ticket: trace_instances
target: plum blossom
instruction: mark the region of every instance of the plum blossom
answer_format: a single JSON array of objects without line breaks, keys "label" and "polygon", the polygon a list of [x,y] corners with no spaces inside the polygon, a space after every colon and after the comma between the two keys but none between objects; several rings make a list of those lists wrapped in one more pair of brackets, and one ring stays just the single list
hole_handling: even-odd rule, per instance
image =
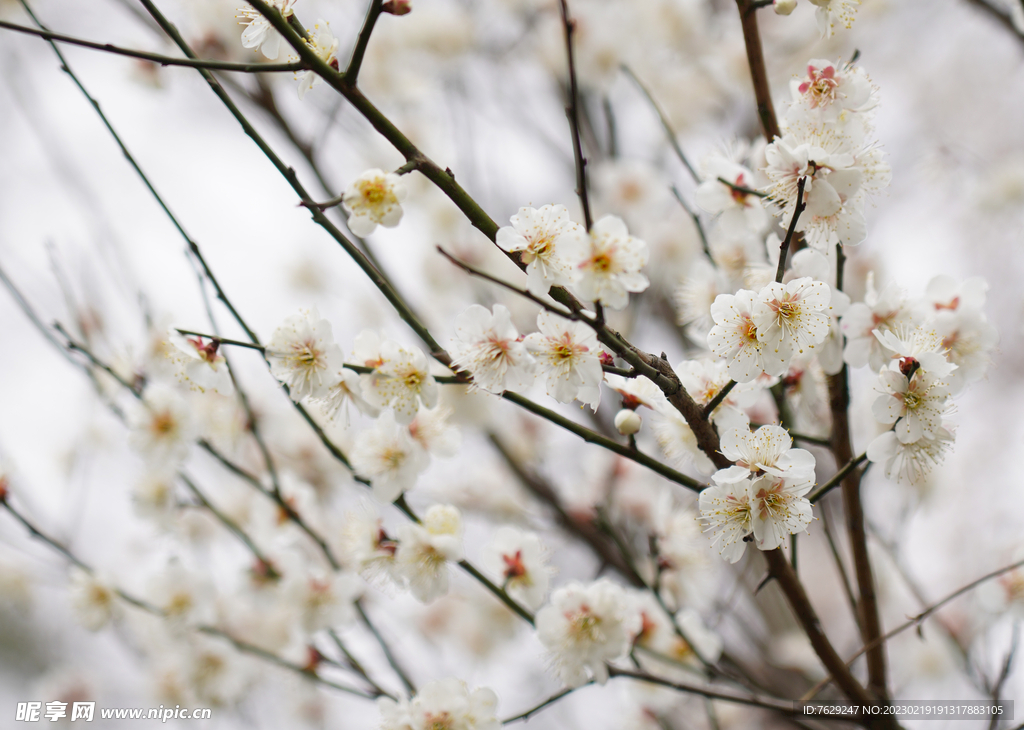
[{"label": "plum blossom", "polygon": [[472,305],[456,319],[456,331],[459,341],[453,350],[454,357],[452,363],[453,368],[468,370],[473,376],[474,386],[498,395],[506,389],[521,390],[529,386],[533,379],[533,361],[521,337],[512,323],[509,311],[504,305],[496,304],[493,308],[493,314],[480,305]]},{"label": "plum blossom", "polygon": [[804,496],[813,486],[813,472],[810,477],[782,478],[769,473],[752,480],[749,491],[752,497],[752,507],[751,524],[755,543],[760,550],[771,550],[782,546],[789,535],[805,531],[812,519],[812,505]]},{"label": "plum blossom", "polygon": [[600,399],[600,386],[603,376],[596,334],[584,324],[570,321],[547,311],[539,313],[537,321],[539,332],[528,335],[525,339],[526,348],[536,359],[538,373],[546,378],[547,393],[561,403],[569,403],[577,399],[596,410]]},{"label": "plum blossom", "polygon": [[[249,49],[259,49],[267,59],[276,60],[279,55],[280,44],[282,37],[272,26],[269,20],[253,7],[248,6],[239,9],[240,24],[246,26],[241,36],[242,46]],[[268,4],[277,9],[285,19],[294,14],[294,6],[298,0],[268,0]]]},{"label": "plum blossom", "polygon": [[884,424],[895,424],[894,431],[902,443],[912,443],[922,438],[934,438],[937,430],[942,428],[942,418],[949,410],[949,389],[933,375],[919,368],[909,376],[900,371],[884,370],[880,371],[880,383],[884,391],[874,402],[873,411],[876,420]]},{"label": "plum blossom", "polygon": [[[304,41],[308,48],[314,52],[320,60],[337,70],[338,66],[337,52],[339,41],[330,30],[329,25],[325,20],[319,19]],[[323,79],[312,69],[308,69],[296,74],[296,78],[299,82],[298,91],[299,100],[302,100],[307,92],[314,86],[320,83]],[[290,60],[295,61],[300,59],[294,55]]]},{"label": "plum blossom", "polygon": [[880,292],[875,289],[873,273],[869,273],[864,301],[851,304],[840,320],[840,329],[847,339],[843,354],[844,360],[852,367],[869,366],[876,371],[882,368],[890,358],[881,342],[872,332],[877,329],[881,332],[898,331],[911,325],[913,318],[913,312],[907,303],[905,295],[892,283]]},{"label": "plum blossom", "polygon": [[117,608],[117,592],[108,581],[77,567],[72,568],[70,579],[70,598],[76,619],[89,631],[98,631],[108,624],[114,616]]},{"label": "plum blossom", "polygon": [[265,350],[265,355],[275,378],[288,387],[292,399],[297,402],[307,397],[316,398],[327,397],[343,363],[343,355],[333,338],[330,322],[321,318],[317,310],[314,308],[288,318],[275,331]]},{"label": "plum blossom", "polygon": [[344,549],[342,554],[346,556],[348,567],[357,571],[367,580],[375,584],[384,584],[399,577],[395,563],[395,554],[397,550],[397,542],[385,531],[382,520],[368,504],[361,509],[347,514],[343,525],[341,542]]},{"label": "plum blossom", "polygon": [[354,442],[350,457],[353,468],[358,475],[370,481],[375,498],[382,502],[392,502],[404,492],[412,488],[421,472],[425,470],[429,462],[429,457],[420,444],[413,439],[407,426],[400,424],[390,412],[386,412],[376,422],[373,427],[360,432]]},{"label": "plum blossom", "polygon": [[642,292],[649,287],[649,279],[639,271],[647,264],[649,254],[647,243],[630,235],[624,222],[616,216],[606,216],[594,223],[587,240],[589,244],[578,266],[581,276],[574,289],[584,300],[597,302],[616,310],[624,309],[628,303],[630,292]]},{"label": "plum blossom", "polygon": [[731,429],[723,432],[720,441],[722,454],[736,464],[716,473],[715,480],[720,483],[732,482],[765,472],[775,476],[795,480],[814,479],[815,460],[812,454],[804,449],[792,449],[792,439],[783,427],[772,425],[765,425],[752,432],[747,429]]},{"label": "plum blossom", "polygon": [[793,355],[804,352],[805,348],[812,349],[828,337],[830,324],[830,291],[828,285],[804,276],[784,284],[771,281],[759,294],[753,305],[751,319],[757,330],[757,338],[771,354],[770,364],[780,357],[788,361]]},{"label": "plum blossom", "polygon": [[671,659],[678,663],[696,665],[702,660],[712,663],[717,662],[721,655],[723,647],[721,638],[706,626],[698,613],[690,608],[682,610],[673,618],[665,611],[651,592],[638,591],[630,595],[635,604],[635,609],[641,616],[641,628],[635,640],[636,645]]},{"label": "plum blossom", "polygon": [[896,367],[909,376],[911,370],[915,371],[919,369],[938,378],[945,378],[956,369],[956,365],[948,361],[945,355],[942,338],[934,331],[922,326],[913,328],[903,327],[898,332],[874,330],[873,334],[890,354],[889,364]]},{"label": "plum blossom", "polygon": [[526,267],[528,290],[536,296],[544,296],[552,286],[570,286],[580,279],[576,264],[584,256],[586,232],[582,226],[570,220],[568,211],[563,205],[546,205],[538,209],[523,207],[510,220],[512,225],[500,228],[496,237],[497,245],[508,252],[520,252],[522,262]]},{"label": "plum blossom", "polygon": [[873,86],[862,68],[851,64],[818,59],[808,60],[806,77],[791,80],[790,87],[794,102],[804,108],[792,107],[786,116],[792,124],[802,114],[809,121],[837,122],[851,113],[867,113],[876,103]]},{"label": "plum blossom", "polygon": [[809,0],[816,8],[816,21],[823,38],[832,38],[837,21],[848,30],[852,25],[857,8],[862,0]]},{"label": "plum blossom", "polygon": [[401,527],[398,533],[398,545],[395,560],[397,570],[407,582],[412,593],[421,602],[428,603],[447,593],[449,583],[448,564],[463,559],[461,512],[451,505],[434,505],[425,513],[422,523],[410,523]]},{"label": "plum blossom", "polygon": [[[719,223],[725,230],[743,232],[749,230],[757,231],[763,228],[768,220],[761,203],[760,196],[742,191],[753,187],[754,176],[749,169],[722,156],[713,156],[703,162],[704,181],[696,189],[694,199],[699,206],[710,213],[719,215]],[[725,180],[732,185],[721,182]]]},{"label": "plum blossom", "polygon": [[379,362],[374,371],[362,380],[364,397],[373,407],[392,409],[396,421],[407,425],[412,422],[421,406],[430,408],[436,405],[438,396],[438,386],[428,368],[428,359],[422,351],[414,346],[404,347],[389,339],[380,342]]},{"label": "plum blossom", "polygon": [[758,338],[757,328],[752,318],[758,296],[755,292],[742,289],[734,294],[720,294],[711,306],[711,314],[715,323],[708,335],[708,345],[715,354],[728,360],[727,369],[729,376],[738,383],[748,383],[765,373],[775,376],[782,374],[786,368],[784,353],[764,345]]},{"label": "plum blossom", "polygon": [[712,546],[720,543],[719,552],[729,563],[736,563],[742,557],[747,540],[753,529],[752,524],[755,506],[751,480],[746,478],[729,482],[720,482],[716,479],[713,485],[701,491],[698,502],[701,518],[706,525],[705,531],[715,531]]},{"label": "plum blossom", "polygon": [[498,702],[497,695],[488,688],[478,688],[471,692],[465,683],[455,678],[450,678],[427,684],[421,688],[411,701],[401,697],[398,701],[387,698],[378,698],[378,705],[381,715],[381,730],[500,730],[501,726],[495,715]]},{"label": "plum blossom", "polygon": [[353,234],[362,237],[370,236],[379,224],[386,228],[393,228],[398,225],[403,215],[401,204],[407,196],[407,187],[399,175],[374,168],[364,172],[351,183],[342,196],[342,205],[349,215],[348,225]]},{"label": "plum blossom", "polygon": [[894,431],[888,431],[876,437],[869,445],[867,451],[867,458],[872,462],[883,464],[885,476],[900,483],[919,484],[933,467],[941,463],[947,452],[952,448],[953,434],[945,424],[935,430],[935,438],[922,438],[910,443],[902,442]]},{"label": "plum blossom", "polygon": [[351,622],[355,617],[353,602],[359,597],[360,589],[357,576],[341,572],[329,572],[319,569],[305,570],[288,570],[282,591],[289,606],[294,611],[303,630],[311,634],[323,629]]},{"label": "plum blossom", "polygon": [[176,330],[171,330],[167,338],[176,348],[169,356],[177,365],[177,379],[195,391],[225,394],[231,393],[231,379],[226,359],[219,351],[219,342],[215,340],[204,343],[201,337],[180,335]]},{"label": "plum blossom", "polygon": [[149,459],[156,464],[172,465],[182,460],[187,456],[191,443],[198,435],[198,427],[186,402],[175,390],[161,384],[155,384],[147,387],[136,407],[129,412],[130,438],[132,444]]},{"label": "plum blossom", "polygon": [[498,529],[483,555],[484,566],[493,574],[501,577],[498,584],[503,586],[510,595],[530,610],[536,610],[543,602],[546,595],[552,570],[547,564],[544,547],[536,533],[527,532],[506,525]]},{"label": "plum blossom", "polygon": [[409,427],[410,436],[430,455],[442,458],[449,458],[455,456],[461,446],[461,433],[458,428],[450,423],[450,419],[453,413],[451,409],[444,406],[438,406],[430,409],[425,408],[421,409]]},{"label": "plum blossom", "polygon": [[640,617],[632,608],[623,589],[605,577],[587,585],[574,582],[555,591],[550,604],[539,611],[536,616],[537,636],[549,651],[556,672],[568,688],[582,686],[590,677],[602,684],[607,681],[609,674],[605,663],[619,659],[627,653],[634,637],[640,631]]},{"label": "plum blossom", "polygon": [[353,406],[360,412],[375,419],[379,414],[379,409],[367,402],[363,395],[360,374],[344,366],[338,373],[336,378],[328,388],[326,394],[318,400],[322,405],[327,416],[332,419],[336,418],[339,412],[343,412],[345,425],[349,424],[349,405]]}]

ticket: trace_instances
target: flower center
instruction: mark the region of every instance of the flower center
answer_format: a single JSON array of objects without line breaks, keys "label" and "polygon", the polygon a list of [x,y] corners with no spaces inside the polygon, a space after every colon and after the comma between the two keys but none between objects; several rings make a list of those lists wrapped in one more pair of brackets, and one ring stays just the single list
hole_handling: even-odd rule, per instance
[{"label": "flower center", "polygon": [[383,181],[377,180],[367,181],[360,184],[360,192],[365,202],[371,206],[378,206],[387,200],[388,194],[388,190]]}]

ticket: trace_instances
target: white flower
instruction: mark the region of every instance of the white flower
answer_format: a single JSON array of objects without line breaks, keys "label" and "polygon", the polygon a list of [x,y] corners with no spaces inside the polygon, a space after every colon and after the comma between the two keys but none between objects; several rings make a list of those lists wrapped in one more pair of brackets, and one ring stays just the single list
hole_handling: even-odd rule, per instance
[{"label": "white flower", "polygon": [[834,33],[836,22],[840,23],[847,29],[851,28],[855,15],[856,7],[860,5],[861,0],[810,0],[816,7],[816,18],[819,30],[824,38],[831,38]]},{"label": "white flower", "polygon": [[733,482],[717,483],[700,492],[699,498],[699,508],[702,520],[707,524],[706,531],[713,529],[716,533],[711,546],[721,542],[720,555],[731,563],[736,563],[743,554],[747,540],[753,529],[754,501],[749,478]]},{"label": "white flower", "polygon": [[628,305],[629,292],[642,292],[649,287],[649,279],[639,271],[647,264],[649,254],[647,244],[641,240],[629,235],[625,222],[614,216],[606,216],[594,223],[588,238],[589,246],[578,266],[582,275],[574,288],[583,300],[599,302],[615,310],[623,309]]},{"label": "white flower", "polygon": [[918,484],[930,471],[934,466],[941,463],[945,455],[952,447],[953,434],[943,425],[935,431],[935,438],[923,438],[911,443],[905,443],[900,440],[894,431],[888,431],[875,438],[868,446],[867,457],[872,462],[883,463],[886,477],[901,483]]},{"label": "white flower", "polygon": [[644,377],[627,378],[613,373],[604,373],[604,379],[606,384],[622,396],[623,407],[633,409],[642,406],[658,411],[668,406],[667,398],[662,390],[652,381]]},{"label": "white flower", "polygon": [[368,236],[375,230],[378,224],[391,229],[398,225],[403,215],[401,203],[407,196],[407,188],[400,176],[394,173],[386,173],[379,169],[370,169],[363,173],[351,183],[343,195],[342,205],[349,214],[348,225],[353,234],[360,237]]},{"label": "white flower", "polygon": [[428,360],[424,353],[414,346],[406,348],[391,340],[384,340],[380,346],[381,364],[363,382],[364,396],[369,403],[380,408],[391,408],[397,421],[403,424],[411,423],[421,406],[430,408],[436,405],[438,396],[438,386],[428,369]]},{"label": "white flower", "polygon": [[781,355],[785,353],[765,346],[758,338],[753,316],[758,295],[752,291],[741,289],[735,294],[720,294],[711,306],[711,314],[715,323],[707,337],[708,346],[717,355],[728,360],[727,370],[730,377],[738,383],[748,383],[764,373],[774,376],[782,375],[786,368],[786,361]]},{"label": "white flower", "polygon": [[502,724],[495,717],[498,699],[495,693],[488,688],[479,688],[470,692],[466,684],[455,677],[423,685],[411,702],[402,697],[397,701],[386,698],[378,699],[378,705],[382,718],[381,730],[500,730]]},{"label": "white flower", "polygon": [[297,402],[307,397],[318,398],[328,397],[343,363],[343,354],[334,341],[330,323],[321,317],[315,308],[286,319],[282,325],[276,329],[273,336],[266,346],[265,354],[274,377],[287,386],[292,399]]},{"label": "white flower", "polygon": [[748,490],[751,497],[751,523],[754,538],[758,548],[762,550],[771,550],[783,545],[789,535],[805,531],[812,519],[811,503],[803,496],[813,487],[813,473],[807,478],[782,478],[769,473],[753,480]]},{"label": "white flower", "polygon": [[772,282],[761,291],[753,305],[752,320],[757,330],[758,339],[771,353],[771,358],[780,357],[787,361],[794,355],[823,342],[828,337],[830,324],[830,293],[828,285],[804,276],[784,284]]},{"label": "white flower", "polygon": [[660,523],[657,530],[657,555],[662,577],[661,583],[669,603],[677,607],[698,601],[706,592],[703,580],[708,563],[697,514],[689,509],[677,509],[670,511],[662,511]]},{"label": "white flower", "polygon": [[213,341],[204,344],[201,338],[181,336],[176,330],[170,330],[168,337],[176,349],[168,355],[177,364],[177,379],[192,389],[202,392],[210,391],[227,395],[231,390],[231,379],[228,371],[226,358],[219,352],[219,342]]},{"label": "white flower", "polygon": [[911,325],[913,316],[901,291],[894,285],[889,285],[880,294],[875,290],[873,273],[868,274],[865,302],[851,304],[840,321],[840,329],[846,337],[846,345],[843,352],[844,360],[852,367],[862,367],[868,364],[874,372],[880,369],[890,360],[881,342],[872,332],[877,329],[881,332],[896,331]]},{"label": "white flower", "polygon": [[363,509],[347,514],[342,531],[343,554],[347,559],[347,565],[356,570],[371,583],[383,584],[398,577],[396,572],[394,559],[398,543],[388,535],[383,526],[383,522],[370,506],[364,505]]},{"label": "white flower", "polygon": [[[677,663],[696,664],[701,660],[714,664],[720,658],[723,646],[720,637],[706,626],[698,613],[689,608],[679,612],[674,622],[652,593],[646,591],[636,593],[632,596],[637,610],[641,617],[641,628],[635,643],[658,654],[668,657]],[[686,639],[680,636],[680,631]]]},{"label": "white flower", "polygon": [[301,626],[304,631],[311,634],[323,629],[351,622],[356,617],[353,603],[359,596],[358,578],[348,573],[334,573],[315,569],[310,571],[292,570],[287,572],[282,591],[290,607],[296,612]]},{"label": "white flower", "polygon": [[731,293],[733,290],[723,272],[704,257],[700,257],[690,269],[686,277],[673,293],[673,301],[677,310],[677,324],[684,326],[691,326],[700,332],[705,333],[712,328],[714,323],[711,311],[711,306],[719,295]]},{"label": "white flower", "polygon": [[348,404],[354,405],[358,411],[375,419],[381,411],[364,400],[360,375],[349,368],[342,368],[339,372],[335,381],[328,387],[325,395],[319,400],[329,418],[334,419],[343,410],[346,426],[349,422]]},{"label": "white flower", "polygon": [[547,393],[561,403],[569,403],[576,399],[591,406],[596,411],[600,398],[600,386],[603,376],[596,334],[585,324],[568,320],[548,312],[540,312],[537,321],[539,332],[528,335],[525,339],[526,348],[536,358],[538,372],[546,378]]},{"label": "white flower", "polygon": [[549,605],[539,611],[536,616],[537,636],[549,651],[557,674],[568,687],[579,687],[588,680],[588,673],[597,682],[603,684],[609,677],[606,663],[620,658],[628,652],[633,638],[640,628],[640,617],[631,607],[623,589],[605,577],[587,585],[574,582],[555,591]]},{"label": "white flower", "polygon": [[[269,20],[257,10],[250,6],[239,9],[240,24],[247,26],[241,37],[243,47],[251,49],[259,48],[265,57],[271,60],[278,59],[281,36],[272,26]],[[287,18],[292,15],[294,6],[297,0],[268,0],[268,4],[280,11],[283,17]]]},{"label": "white flower", "polygon": [[456,319],[456,330],[459,340],[454,349],[453,368],[468,370],[473,376],[474,385],[484,390],[498,394],[507,389],[519,390],[527,388],[532,380],[533,362],[519,334],[511,321],[511,315],[505,306],[496,303],[493,308],[493,314],[483,307],[473,304]]},{"label": "white flower", "polygon": [[945,378],[956,369],[956,365],[949,362],[945,355],[942,338],[934,331],[922,326],[911,329],[903,327],[898,332],[873,330],[873,333],[885,349],[891,353],[889,364],[897,367],[907,375],[918,368],[938,378]]},{"label": "white flower", "polygon": [[659,411],[660,417],[653,422],[652,427],[656,438],[661,448],[670,462],[677,466],[684,466],[691,461],[702,474],[710,474],[715,468],[713,463],[705,453],[698,447],[695,435],[690,427],[682,416],[673,406]]},{"label": "white flower", "polygon": [[511,526],[503,526],[497,530],[491,543],[487,546],[482,558],[484,566],[493,574],[501,576],[498,584],[503,586],[510,595],[530,610],[534,610],[542,604],[547,592],[551,571],[546,562],[544,548],[538,536],[531,532],[525,532]]},{"label": "white flower", "polygon": [[439,406],[431,409],[421,409],[409,427],[410,436],[429,454],[441,458],[448,458],[456,455],[461,445],[461,433],[457,427],[448,423],[453,411],[447,407]]},{"label": "white flower", "polygon": [[419,443],[412,438],[407,427],[397,422],[391,413],[387,412],[380,417],[372,428],[361,431],[355,440],[350,457],[353,468],[358,475],[371,482],[374,497],[384,503],[393,502],[399,495],[413,487],[419,474],[427,468],[429,458]]},{"label": "white flower", "polygon": [[905,373],[885,369],[880,372],[880,383],[884,392],[875,400],[872,411],[877,421],[884,424],[895,424],[894,431],[902,443],[912,443],[922,438],[935,438],[936,433],[942,426],[942,418],[949,410],[949,390],[945,385],[923,369],[918,369],[908,377]]},{"label": "white flower", "polygon": [[773,9],[776,14],[786,16],[791,14],[797,5],[797,0],[773,0]]},{"label": "white flower", "polygon": [[149,585],[150,600],[157,607],[162,610],[166,618],[174,622],[188,622],[200,623],[209,618],[211,613],[213,594],[212,586],[202,577],[185,569],[179,564],[175,562],[151,578]]},{"label": "white flower", "polygon": [[117,596],[116,590],[106,581],[77,567],[73,567],[71,572],[69,594],[76,619],[89,631],[98,631],[108,624],[113,617],[117,606],[116,602]]},{"label": "white flower", "polygon": [[[698,186],[694,194],[695,202],[709,213],[720,214],[719,223],[725,230],[734,232],[757,231],[761,230],[767,222],[767,216],[764,211],[759,196],[744,192],[736,188],[750,189],[753,185],[754,176],[749,169],[720,155],[704,160],[703,169],[705,181]],[[721,179],[733,184],[732,186],[722,183]]]},{"label": "white flower", "polygon": [[930,325],[942,339],[942,346],[949,361],[957,368],[945,378],[952,392],[957,392],[968,383],[976,381],[983,376],[991,363],[990,353],[998,342],[998,333],[995,326],[985,318],[983,314],[969,310],[939,311],[930,320]]},{"label": "white flower", "polygon": [[863,69],[850,64],[836,63],[827,60],[813,59],[808,61],[807,74],[804,78],[791,80],[790,87],[794,101],[803,105],[803,109],[792,109],[786,115],[792,123],[794,114],[806,114],[809,118],[830,122],[837,122],[845,112],[866,113],[876,104],[871,83]]},{"label": "white flower", "polygon": [[[319,19],[315,25],[313,30],[308,32],[309,38],[304,40],[305,44],[324,62],[337,70],[338,66],[338,60],[336,54],[339,41],[329,29],[329,25],[324,19]],[[312,68],[296,74],[296,79],[299,80],[298,94],[300,101],[310,89],[322,81],[321,77]],[[299,57],[291,57],[294,62]]]},{"label": "white flower", "polygon": [[146,388],[138,405],[129,414],[132,444],[148,458],[157,464],[171,465],[184,459],[187,455],[191,442],[197,435],[197,427],[185,401],[176,391],[164,385],[154,384]]},{"label": "white flower", "polygon": [[133,487],[131,497],[136,514],[143,518],[152,520],[162,527],[169,527],[172,523],[178,506],[175,493],[173,472],[166,469],[161,469],[147,472]]},{"label": "white flower", "polygon": [[395,558],[396,566],[409,585],[411,592],[421,602],[428,603],[447,593],[449,583],[448,562],[457,562],[463,558],[461,513],[452,505],[433,505],[424,515],[422,524],[412,523],[403,526],[399,531],[398,547]]},{"label": "white flower", "polygon": [[547,294],[551,286],[567,286],[575,283],[580,276],[574,265],[584,256],[586,233],[582,226],[570,220],[568,210],[562,205],[546,205],[538,209],[523,207],[510,220],[512,225],[500,228],[496,237],[497,245],[508,252],[521,252],[521,260],[526,266],[528,290],[537,297]]},{"label": "white flower", "polygon": [[772,425],[765,425],[752,432],[747,429],[731,429],[724,432],[720,440],[722,454],[736,464],[716,473],[715,480],[720,483],[732,482],[765,472],[781,478],[796,480],[814,479],[815,457],[805,449],[792,449],[792,439],[783,427]]},{"label": "white flower", "polygon": [[[720,360],[703,358],[683,361],[674,367],[682,386],[698,405],[707,406],[731,380],[726,363]],[[749,428],[749,418],[742,409],[746,405],[750,405],[750,397],[756,398],[760,388],[759,383],[733,388],[711,414],[710,419],[720,432],[733,428]],[[675,410],[674,406],[666,404],[662,406],[662,411]]]}]

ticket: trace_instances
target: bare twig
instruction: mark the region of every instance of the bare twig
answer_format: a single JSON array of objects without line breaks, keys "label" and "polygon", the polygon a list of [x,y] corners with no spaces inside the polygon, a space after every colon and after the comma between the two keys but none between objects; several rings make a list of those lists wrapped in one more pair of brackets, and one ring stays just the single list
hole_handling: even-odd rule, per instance
[{"label": "bare twig", "polygon": [[632,70],[629,66],[623,65],[622,69],[631,79],[639,89],[655,112],[670,144],[677,157],[689,173],[695,182],[699,184],[702,181],[683,150],[665,112],[647,87]]},{"label": "bare twig", "polygon": [[757,20],[755,0],[737,0],[746,50],[757,106],[758,114],[766,140],[770,142],[781,135],[771,96]]},{"label": "bare twig", "polygon": [[344,73],[346,81],[352,85],[356,85],[361,66],[374,28],[382,10],[383,0],[371,0],[363,25],[358,36],[356,44],[353,50],[350,62]]},{"label": "bare twig", "polygon": [[566,112],[570,125],[576,170],[577,186],[576,192],[580,200],[587,232],[593,228],[593,219],[590,206],[586,171],[587,161],[583,153],[580,129],[579,104],[579,95],[575,62],[573,37],[575,32],[575,21],[570,17],[567,0],[560,0],[560,9],[567,52],[568,68],[568,101]]},{"label": "bare twig", "polygon": [[0,20],[0,28],[16,32],[35,36],[52,42],[54,41],[148,61],[164,66],[179,66],[212,70],[250,73],[295,72],[304,69],[305,65],[301,61],[281,64],[259,63],[238,63],[198,59],[184,59],[120,47],[111,44],[99,43],[57,33],[44,29],[35,29]]},{"label": "bare twig", "polygon": [[837,473],[808,496],[809,501],[813,503],[817,502],[827,494],[835,487],[841,484],[846,477],[850,474],[867,459],[866,453],[863,453],[846,463]]},{"label": "bare twig", "polygon": [[780,247],[779,258],[775,281],[780,283],[784,276],[786,267],[788,251],[795,234],[797,223],[806,206],[804,198],[804,191],[807,178],[802,176],[798,182],[797,197],[796,203],[786,235]]},{"label": "bare twig", "polygon": [[703,414],[703,419],[708,420],[719,405],[724,401],[731,391],[738,383],[731,379],[704,407]]}]

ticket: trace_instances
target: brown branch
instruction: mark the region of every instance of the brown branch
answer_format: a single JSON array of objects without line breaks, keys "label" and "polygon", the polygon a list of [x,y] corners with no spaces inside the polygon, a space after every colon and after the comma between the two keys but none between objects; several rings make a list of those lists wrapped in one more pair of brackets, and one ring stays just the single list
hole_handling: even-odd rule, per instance
[{"label": "brown branch", "polygon": [[0,28],[20,33],[31,35],[50,41],[54,41],[114,54],[148,61],[164,66],[177,66],[213,70],[249,73],[292,72],[303,70],[306,66],[301,61],[281,64],[259,63],[238,63],[199,59],[178,58],[121,47],[105,43],[100,43],[57,33],[44,29],[35,29],[0,20]]},{"label": "brown branch", "polygon": [[543,478],[531,471],[514,456],[497,434],[490,432],[488,438],[508,467],[526,489],[541,501],[553,509],[557,517],[557,522],[568,532],[590,546],[603,562],[611,566],[633,585],[639,587],[645,587],[646,583],[642,578],[607,540],[591,521],[577,518],[572,515],[566,510],[554,488]]},{"label": "brown branch", "polygon": [[[860,706],[871,706],[878,703],[878,698],[856,680],[823,631],[818,617],[798,577],[781,549],[762,552],[768,564],[770,574],[776,579],[790,606],[809,639],[816,654],[834,678],[836,684],[853,704]],[[899,727],[893,719],[881,717],[867,720],[869,726],[880,728]]]},{"label": "brown branch", "polygon": [[785,238],[781,244],[780,248],[778,264],[775,280],[777,282],[781,282],[785,273],[788,252],[795,233],[798,221],[806,206],[804,195],[804,191],[807,179],[806,177],[800,177],[798,184],[796,204],[792,216]]},{"label": "brown branch", "polygon": [[771,96],[757,19],[756,6],[753,0],[737,0],[746,50],[757,106],[758,114],[766,140],[770,142],[781,135]]},{"label": "brown branch", "polygon": [[575,21],[570,17],[567,0],[560,0],[560,8],[567,53],[569,84],[568,93],[569,97],[566,112],[571,130],[577,182],[576,192],[580,200],[587,232],[593,228],[593,222],[588,193],[586,168],[587,161],[583,154],[580,130],[579,107],[579,96],[573,44],[573,38],[576,28]]},{"label": "brown branch", "polygon": [[[922,612],[909,619],[904,623],[860,649],[845,662],[844,666],[849,666],[859,657],[877,645],[883,644],[908,629],[919,625],[926,619],[945,605],[982,584],[990,580],[1013,570],[1024,567],[1024,560],[1022,560],[988,573],[951,593]],[[807,701],[819,693],[825,686],[834,681],[834,676],[830,675],[804,695],[801,701]]]},{"label": "brown branch", "polygon": [[1012,33],[1019,39],[1024,40],[1024,34],[1015,25],[1011,14],[996,7],[987,0],[967,0],[968,3],[981,10],[995,20],[1001,25]]}]

